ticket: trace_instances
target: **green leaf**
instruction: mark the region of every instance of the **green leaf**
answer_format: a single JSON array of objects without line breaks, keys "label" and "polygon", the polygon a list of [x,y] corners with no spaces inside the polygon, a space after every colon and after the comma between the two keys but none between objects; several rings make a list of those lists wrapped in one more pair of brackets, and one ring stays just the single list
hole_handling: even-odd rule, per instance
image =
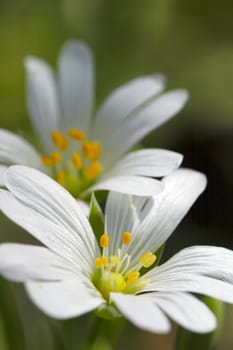
[{"label": "green leaf", "polygon": [[195,350],[197,349],[212,350],[216,349],[219,340],[222,332],[223,326],[225,306],[223,302],[207,296],[206,296],[201,299],[212,311],[215,315],[217,319],[218,325],[216,329],[212,332],[204,334],[198,334],[190,332],[180,327],[177,332],[176,341],[176,350]]},{"label": "green leaf", "polygon": [[103,234],[104,230],[104,216],[101,208],[95,197],[94,193],[92,193],[90,204],[89,221],[92,227],[94,233],[96,237],[97,241],[99,241],[101,235]]},{"label": "green leaf", "polygon": [[156,265],[158,265],[162,257],[163,253],[165,249],[165,242],[161,247],[160,245],[160,249],[159,247],[155,253],[154,253],[157,258],[156,261]]}]

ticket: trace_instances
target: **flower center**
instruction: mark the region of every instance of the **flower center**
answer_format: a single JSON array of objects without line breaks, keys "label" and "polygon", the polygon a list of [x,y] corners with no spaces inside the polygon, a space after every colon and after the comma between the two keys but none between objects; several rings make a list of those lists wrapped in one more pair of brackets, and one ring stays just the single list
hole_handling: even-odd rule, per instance
[{"label": "flower center", "polygon": [[130,232],[126,231],[122,233],[121,245],[113,255],[109,255],[110,236],[106,233],[102,234],[99,241],[100,246],[102,249],[102,255],[95,258],[95,267],[93,275],[93,283],[100,292],[107,302],[109,302],[109,296],[111,292],[119,292],[127,294],[134,294],[138,292],[151,281],[141,276],[140,270],[143,268],[148,268],[152,266],[156,260],[156,256],[151,252],[146,252],[142,254],[137,264],[133,266],[130,265],[131,257],[128,253],[125,253],[126,247],[131,243],[132,235]]},{"label": "flower center", "polygon": [[77,196],[91,184],[101,173],[103,169],[102,165],[100,161],[101,155],[101,144],[98,142],[88,140],[85,133],[77,129],[70,129],[67,136],[56,130],[52,132],[51,137],[56,150],[49,155],[42,155],[42,162],[44,166],[51,168],[53,175],[57,182],[69,190],[72,194]]}]

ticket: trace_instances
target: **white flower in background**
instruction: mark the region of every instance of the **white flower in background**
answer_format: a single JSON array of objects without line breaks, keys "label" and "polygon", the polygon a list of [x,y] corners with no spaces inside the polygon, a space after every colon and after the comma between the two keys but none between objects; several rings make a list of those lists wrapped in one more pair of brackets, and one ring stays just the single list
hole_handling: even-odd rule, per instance
[{"label": "white flower in background", "polygon": [[43,156],[37,152],[34,147],[21,137],[5,130],[0,130],[0,160],[3,164],[0,168],[0,185],[3,185],[3,174],[7,165],[20,164],[36,168],[50,175],[74,195],[78,196],[86,191],[102,189],[112,190],[140,195],[150,195],[161,191],[161,182],[148,177],[164,177],[180,166],[182,156],[174,152],[158,149],[151,149],[141,150],[126,154],[130,149],[154,129],[172,117],[181,110],[187,99],[187,92],[183,90],[175,90],[161,94],[164,87],[164,80],[161,75],[140,77],[114,90],[101,106],[93,118],[94,100],[94,69],[93,58],[90,50],[84,43],[77,41],[68,41],[64,46],[59,57],[58,68],[58,76],[54,76],[52,69],[42,60],[32,57],[26,58],[28,104],[31,120],[35,130],[39,137],[43,150]]},{"label": "white flower in background", "polygon": [[0,207],[9,218],[25,229],[47,247],[10,243],[0,245],[0,271],[2,275],[14,281],[23,282],[33,302],[49,316],[60,319],[75,317],[96,309],[99,314],[106,308],[117,310],[135,325],[143,329],[154,332],[168,332],[170,328],[168,316],[189,330],[197,332],[208,332],[216,327],[215,317],[201,301],[190,293],[208,295],[224,301],[233,303],[233,252],[224,248],[207,246],[194,246],[181,251],[160,266],[156,266],[156,252],[168,238],[196,199],[206,186],[205,176],[195,171],[180,169],[163,179],[164,191],[153,198],[135,197],[114,192],[109,193],[106,205],[105,222],[105,232],[101,234],[98,242],[87,219],[80,209],[75,199],[63,188],[50,178],[34,169],[21,166],[13,166],[6,171],[5,180],[8,190],[0,190]]}]

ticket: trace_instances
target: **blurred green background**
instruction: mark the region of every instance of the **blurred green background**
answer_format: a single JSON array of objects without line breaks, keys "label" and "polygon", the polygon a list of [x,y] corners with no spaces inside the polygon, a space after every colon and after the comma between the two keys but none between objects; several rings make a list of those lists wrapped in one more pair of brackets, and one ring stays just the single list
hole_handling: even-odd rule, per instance
[{"label": "blurred green background", "polygon": [[[233,144],[233,28],[232,24],[233,2],[226,0],[219,1],[215,0],[120,0],[101,0],[97,1],[85,0],[0,0],[0,127],[10,129],[33,138],[30,127],[25,100],[25,77],[23,63],[24,57],[30,54],[39,56],[47,60],[55,67],[59,49],[67,38],[81,38],[89,43],[95,53],[97,73],[97,106],[113,88],[137,76],[159,72],[164,73],[168,79],[168,88],[186,87],[189,91],[191,98],[184,110],[174,119],[149,136],[144,142],[145,146],[152,146],[168,148],[182,152],[185,156],[183,165],[199,169],[207,174],[209,181],[207,190],[167,244],[167,256],[187,245],[198,244],[216,244],[233,248],[232,226],[233,168],[232,156]],[[0,279],[0,350],[38,350],[42,348],[46,350],[62,350],[69,340],[69,350],[78,349],[82,341],[83,328],[88,322],[85,317],[79,320],[58,323],[50,320],[36,310],[25,295],[22,287]],[[128,326],[119,348],[173,350],[173,334],[166,336],[155,336]],[[1,218],[1,241],[26,241],[29,237],[4,218]],[[228,306],[224,331],[218,349],[229,350],[233,348],[233,338],[230,321],[233,316],[233,307]],[[61,327],[66,330],[66,340],[62,339]]]}]

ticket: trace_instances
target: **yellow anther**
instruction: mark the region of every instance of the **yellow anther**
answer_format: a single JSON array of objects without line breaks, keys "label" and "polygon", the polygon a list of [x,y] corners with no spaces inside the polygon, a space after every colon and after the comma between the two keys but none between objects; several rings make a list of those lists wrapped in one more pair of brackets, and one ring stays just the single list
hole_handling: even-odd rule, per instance
[{"label": "yellow anther", "polygon": [[86,139],[86,134],[83,132],[77,129],[73,128],[71,130],[70,128],[68,132],[69,136],[70,136],[76,140],[82,141]]},{"label": "yellow anther", "polygon": [[58,164],[61,160],[61,154],[58,152],[54,152],[51,154],[51,158],[53,165],[54,165]]},{"label": "yellow anther", "polygon": [[48,166],[46,167],[51,167],[53,165],[53,161],[52,161],[51,157],[47,156],[42,156],[41,160],[42,160],[43,165]]},{"label": "yellow anther", "polygon": [[128,275],[127,284],[131,285],[135,283],[139,278],[140,277],[140,273],[137,271],[133,271],[135,272],[132,272]]},{"label": "yellow anther", "polygon": [[115,255],[116,256],[110,256],[110,263],[115,266],[120,264],[121,262],[121,258],[120,260],[119,256]]},{"label": "yellow anther", "polygon": [[101,235],[100,240],[100,245],[103,249],[104,248],[108,247],[109,243],[109,235],[106,233],[105,233]]},{"label": "yellow anther", "polygon": [[126,231],[125,231],[122,236],[122,243],[126,245],[128,245],[131,241],[132,234],[130,232]]},{"label": "yellow anther", "polygon": [[63,186],[64,186],[65,182],[65,171],[61,169],[61,171],[60,169],[57,173],[56,179],[59,184]]},{"label": "yellow anther", "polygon": [[101,268],[103,265],[104,267],[108,266],[108,257],[104,256],[100,256],[102,257],[97,257],[95,260],[95,267],[97,268]]},{"label": "yellow anther", "polygon": [[76,153],[73,153],[72,156],[72,162],[76,169],[81,170],[82,168],[82,160],[80,154]]},{"label": "yellow anther", "polygon": [[96,268],[100,268],[102,266],[102,262],[101,257],[97,257],[95,260],[95,266]]},{"label": "yellow anther", "polygon": [[66,150],[68,147],[68,141],[67,139],[60,131],[56,130],[52,132],[52,138],[54,145],[61,149],[62,150]]},{"label": "yellow anther", "polygon": [[108,257],[104,256],[101,257],[102,265],[103,266],[105,267],[108,266]]},{"label": "yellow anther", "polygon": [[156,256],[151,252],[145,252],[140,258],[140,260],[139,260],[142,265],[146,268],[150,267],[155,262],[156,258]]},{"label": "yellow anther", "polygon": [[85,169],[85,176],[88,180],[92,180],[96,178],[102,171],[102,166],[100,162],[96,161],[92,163]]},{"label": "yellow anther", "polygon": [[101,152],[101,147],[100,143],[96,142],[91,142],[87,140],[83,142],[82,146],[82,150],[85,157],[90,160],[98,160],[100,158]]}]

